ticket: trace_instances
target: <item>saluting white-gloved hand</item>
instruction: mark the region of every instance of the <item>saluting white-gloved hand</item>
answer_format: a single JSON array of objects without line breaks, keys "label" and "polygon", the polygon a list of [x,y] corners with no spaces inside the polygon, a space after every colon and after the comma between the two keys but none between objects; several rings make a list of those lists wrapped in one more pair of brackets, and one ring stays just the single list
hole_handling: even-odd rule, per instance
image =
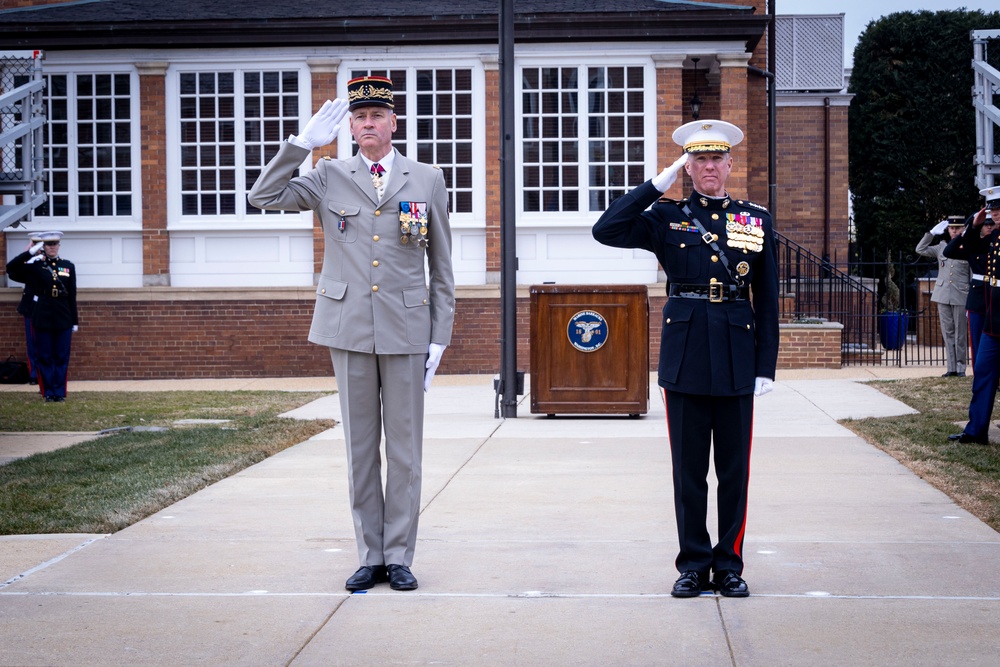
[{"label": "saluting white-gloved hand", "polygon": [[671,165],[662,170],[657,176],[652,179],[652,184],[661,192],[665,192],[676,181],[678,173],[688,159],[688,153],[685,153]]},{"label": "saluting white-gloved hand", "polygon": [[298,144],[310,150],[330,144],[335,140],[339,132],[339,126],[348,110],[348,102],[338,98],[333,101],[327,100],[307,123],[302,132],[295,137]]},{"label": "saluting white-gloved hand", "polygon": [[765,377],[757,377],[755,381],[754,395],[758,397],[768,393],[773,390],[773,380]]},{"label": "saluting white-gloved hand", "polygon": [[32,255],[36,255],[42,250],[44,246],[44,242],[37,242],[29,248],[29,253]]},{"label": "saluting white-gloved hand", "polygon": [[942,220],[931,229],[930,232],[933,235],[938,235],[943,234],[947,230],[948,226],[948,220]]},{"label": "saluting white-gloved hand", "polygon": [[428,349],[428,358],[425,367],[426,369],[424,381],[424,387],[426,393],[428,391],[433,377],[439,364],[446,346],[434,343],[430,343]]}]

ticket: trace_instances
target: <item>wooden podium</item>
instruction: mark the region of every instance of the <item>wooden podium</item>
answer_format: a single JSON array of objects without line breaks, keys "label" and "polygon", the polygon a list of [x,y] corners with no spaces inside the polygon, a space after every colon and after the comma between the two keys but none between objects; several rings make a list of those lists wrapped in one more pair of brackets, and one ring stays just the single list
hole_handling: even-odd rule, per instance
[{"label": "wooden podium", "polygon": [[648,300],[646,285],[535,285],[530,287],[530,338],[531,412],[547,414],[624,414],[635,416],[648,412],[649,384]]}]

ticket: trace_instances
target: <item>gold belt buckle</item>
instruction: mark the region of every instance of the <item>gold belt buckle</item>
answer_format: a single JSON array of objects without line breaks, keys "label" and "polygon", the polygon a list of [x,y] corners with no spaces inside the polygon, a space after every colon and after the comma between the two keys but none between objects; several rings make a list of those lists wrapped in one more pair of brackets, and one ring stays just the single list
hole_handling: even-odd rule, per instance
[{"label": "gold belt buckle", "polygon": [[709,283],[709,301],[712,303],[721,303],[723,300],[723,283]]}]

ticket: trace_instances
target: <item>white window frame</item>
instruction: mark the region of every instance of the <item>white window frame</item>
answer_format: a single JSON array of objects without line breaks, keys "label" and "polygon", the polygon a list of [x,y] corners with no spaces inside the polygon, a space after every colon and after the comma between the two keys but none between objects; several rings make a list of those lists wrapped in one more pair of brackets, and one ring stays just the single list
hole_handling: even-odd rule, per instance
[{"label": "white window frame", "polygon": [[[68,232],[105,231],[141,231],[142,210],[141,155],[140,80],[136,69],[132,64],[109,65],[97,64],[71,67],[66,65],[47,65],[43,68],[47,83],[52,76],[65,76],[67,81],[67,135],[68,213],[64,215],[42,215],[36,210],[33,219],[41,225],[48,225],[61,228]],[[79,215],[79,149],[77,76],[116,75],[129,75],[129,123],[131,210],[129,215]],[[46,164],[50,148],[47,127],[45,144]],[[46,104],[49,98],[48,88],[45,92]],[[49,170],[48,165],[45,172],[48,178]]]},{"label": "white window frame", "polygon": [[[245,200],[251,186],[246,183],[246,142],[243,85],[243,73],[247,71],[298,71],[298,129],[302,128],[312,115],[311,75],[304,59],[284,60],[277,59],[268,61],[194,62],[173,63],[168,67],[165,80],[166,97],[167,159],[167,230],[201,231],[218,230],[238,230],[313,229],[313,211],[272,214],[246,214],[249,204]],[[183,214],[181,148],[180,80],[182,73],[233,72],[235,85],[234,102],[234,142],[238,149],[236,159],[236,212],[232,214],[188,215]],[[311,169],[312,161],[307,157],[300,167],[302,173]]]},{"label": "white window frame", "polygon": [[[515,79],[515,117],[517,121],[515,136],[517,154],[515,179],[517,198],[515,206],[518,227],[554,227],[559,228],[593,224],[601,211],[590,211],[589,206],[589,156],[588,143],[590,139],[587,75],[590,67],[612,68],[617,67],[629,68],[642,67],[644,80],[643,103],[644,112],[643,131],[644,152],[643,166],[647,179],[655,172],[657,162],[656,103],[656,69],[649,55],[602,54],[598,51],[574,55],[533,55],[518,57]],[[577,107],[579,116],[578,179],[579,211],[524,211],[524,149],[525,141],[523,129],[524,109],[522,87],[524,68],[546,68],[550,67],[563,68],[578,67]],[[629,191],[635,185],[628,185],[623,190]]]},{"label": "white window frame", "polygon": [[[417,159],[417,70],[471,69],[472,101],[472,208],[471,212],[450,212],[449,221],[453,228],[486,228],[486,191],[485,114],[485,71],[481,58],[442,58],[431,60],[415,58],[403,58],[392,60],[383,56],[375,60],[344,60],[338,68],[338,96],[347,100],[347,83],[355,71],[379,71],[406,70],[406,108],[398,110],[399,121],[408,123],[407,127],[404,153],[409,159]],[[338,158],[345,159],[352,156],[353,144],[348,123],[343,123],[338,140]]]}]

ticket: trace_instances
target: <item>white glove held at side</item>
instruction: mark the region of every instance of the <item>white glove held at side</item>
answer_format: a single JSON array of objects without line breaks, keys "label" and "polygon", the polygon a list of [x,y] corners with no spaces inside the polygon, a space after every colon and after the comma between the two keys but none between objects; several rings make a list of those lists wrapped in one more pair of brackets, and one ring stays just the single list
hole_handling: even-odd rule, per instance
[{"label": "white glove held at side", "polygon": [[73,325],[72,328],[72,332],[74,333],[78,332],[78,325]]},{"label": "white glove held at side", "polygon": [[762,377],[757,377],[755,381],[754,395],[758,397],[768,393],[773,390],[773,379]]},{"label": "white glove held at side", "polygon": [[295,138],[298,144],[310,150],[330,144],[335,140],[339,132],[339,125],[348,111],[348,102],[338,98],[333,101],[327,100],[308,122],[302,132]]},{"label": "white glove held at side", "polygon": [[425,367],[426,369],[424,381],[424,386],[425,392],[429,391],[429,388],[446,346],[434,343],[430,343],[428,349],[428,358]]},{"label": "white glove held at side", "polygon": [[943,234],[947,230],[948,226],[948,220],[942,220],[930,230],[930,234],[936,235]]},{"label": "white glove held at side", "polygon": [[29,253],[32,255],[36,255],[42,250],[44,246],[44,242],[38,242],[29,248]]},{"label": "white glove held at side", "polygon": [[685,153],[670,166],[661,171],[657,176],[652,179],[652,184],[661,192],[665,192],[677,180],[677,175],[681,168],[688,160],[688,153]]}]

